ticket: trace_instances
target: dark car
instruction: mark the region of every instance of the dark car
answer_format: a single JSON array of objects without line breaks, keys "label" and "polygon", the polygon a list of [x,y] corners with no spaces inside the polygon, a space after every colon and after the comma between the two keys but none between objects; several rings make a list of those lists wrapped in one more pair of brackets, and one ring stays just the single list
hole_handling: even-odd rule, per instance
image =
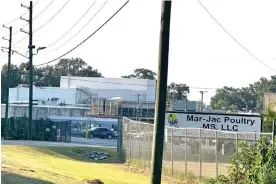
[{"label": "dark car", "polygon": [[115,138],[117,137],[115,133],[109,129],[107,128],[96,127],[91,129],[88,132],[89,137],[92,138],[100,138],[104,139],[105,138],[110,139]]}]

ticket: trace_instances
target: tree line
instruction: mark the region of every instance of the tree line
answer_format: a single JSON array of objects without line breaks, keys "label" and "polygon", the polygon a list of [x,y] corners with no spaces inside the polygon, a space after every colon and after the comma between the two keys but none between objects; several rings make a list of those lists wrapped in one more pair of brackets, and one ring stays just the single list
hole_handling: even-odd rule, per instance
[{"label": "tree line", "polygon": [[[49,65],[42,67],[34,67],[33,74],[34,75],[33,82],[35,86],[52,87],[60,87],[60,76],[67,76],[69,73],[71,76],[88,77],[105,77],[98,70],[89,65],[83,60],[80,58],[68,58],[66,59],[61,59],[57,64],[53,65]],[[29,76],[28,63],[21,63],[19,66],[15,65],[11,65],[10,88],[14,88],[20,84],[29,84]],[[189,87],[185,84],[181,84],[171,83],[168,87],[168,98],[171,99],[181,100],[185,98],[189,92]],[[130,75],[122,76],[122,78],[126,78],[147,79],[156,80],[156,73],[148,69],[142,68],[137,68]],[[2,67],[1,74],[1,103],[5,102],[6,95],[7,79],[8,74],[7,63]]]},{"label": "tree line", "polygon": [[263,110],[263,106],[264,94],[269,92],[270,93],[275,93],[276,91],[276,76],[272,76],[268,79],[264,77],[260,78],[260,79],[247,87],[237,88],[230,87],[226,86],[220,89],[216,89],[216,93],[211,99],[211,105],[213,109],[221,109],[234,111],[237,110],[245,110],[246,108],[249,110],[257,112],[262,112]]},{"label": "tree line", "polygon": [[[221,89],[217,89],[215,95],[211,99],[211,105],[213,109],[220,110],[228,110],[232,111],[239,110],[245,110],[245,109],[257,112],[261,112],[263,109],[263,101],[264,93],[269,92],[276,93],[276,76],[271,76],[270,80],[263,77],[247,87],[240,88],[236,88],[225,86]],[[49,65],[42,67],[34,67],[34,86],[59,87],[60,85],[60,77],[70,74],[71,76],[90,77],[104,77],[101,72],[86,63],[85,61],[80,58],[68,58],[62,59],[55,65]],[[18,84],[29,84],[28,63],[21,63],[19,66],[15,65],[11,65],[10,87],[12,88],[18,86]],[[168,100],[182,100],[187,98],[187,94],[190,92],[190,88],[186,84],[178,83],[170,83],[167,88],[168,90]],[[145,68],[136,68],[131,74],[120,77],[125,78],[148,79],[155,80],[157,74],[153,71]],[[5,91],[7,84],[7,64],[2,67],[1,74],[1,102],[3,103],[6,96]]]}]

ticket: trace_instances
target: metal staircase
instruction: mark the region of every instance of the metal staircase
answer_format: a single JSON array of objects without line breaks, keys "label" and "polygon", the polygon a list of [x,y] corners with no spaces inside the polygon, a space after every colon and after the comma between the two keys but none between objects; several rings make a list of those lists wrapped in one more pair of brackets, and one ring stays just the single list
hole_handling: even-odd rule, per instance
[{"label": "metal staircase", "polygon": [[98,96],[96,95],[98,94],[92,93],[92,92],[89,88],[81,86],[77,86],[76,89],[77,90],[76,97],[76,103],[79,104],[91,104],[92,99]]}]

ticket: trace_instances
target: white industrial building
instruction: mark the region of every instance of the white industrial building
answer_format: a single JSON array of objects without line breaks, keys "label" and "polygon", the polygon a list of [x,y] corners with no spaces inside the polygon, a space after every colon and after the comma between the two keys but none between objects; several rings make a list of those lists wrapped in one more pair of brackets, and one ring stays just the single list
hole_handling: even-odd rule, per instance
[{"label": "white industrial building", "polygon": [[[138,101],[138,95],[141,101],[155,101],[155,80],[139,79],[112,78],[90,77],[82,77],[62,76],[60,82],[60,87],[33,87],[33,99],[36,100],[48,102],[53,98],[58,98],[58,102],[64,102],[71,105],[79,104],[83,101],[85,101],[88,96],[93,97],[105,98],[107,99],[115,97],[119,97],[123,100],[132,101]],[[10,101],[28,101],[29,97],[29,88],[26,86],[18,86],[20,87],[10,89],[10,93],[9,97]]]},{"label": "white industrial building", "polygon": [[[37,105],[54,106],[77,106],[91,108],[91,112],[103,113],[107,113],[107,110],[100,111],[100,109],[105,109],[110,106],[110,115],[115,107],[111,105],[110,99],[120,97],[122,104],[122,115],[133,118],[140,117],[142,119],[153,119],[154,115],[155,99],[156,80],[140,79],[118,78],[87,77],[62,76],[60,80],[60,87],[38,87],[34,86],[33,91],[33,100],[37,101]],[[9,99],[10,103],[23,104],[28,103],[29,97],[29,88],[25,85],[19,85],[17,88],[10,88]],[[188,103],[175,103],[175,110],[183,110],[194,111],[197,109],[195,103],[188,101]]]},{"label": "white industrial building", "polygon": [[140,79],[118,78],[114,78],[92,77],[78,77],[66,76],[62,76],[60,80],[60,88],[74,88],[74,89],[82,87],[83,88],[89,88],[91,92],[97,94],[98,92],[100,96],[104,96],[107,98],[117,96],[123,97],[121,98],[125,99],[133,99],[132,95],[133,96],[138,95],[136,94],[144,95],[146,101],[155,101],[155,96],[156,80]]},{"label": "white industrial building", "polygon": [[[62,76],[60,80],[60,87],[38,87],[34,86],[33,91],[33,100],[38,101],[38,105],[65,106],[82,106],[91,107],[91,104],[102,103],[98,100],[100,99],[108,100],[118,96],[122,101],[122,115],[134,117],[139,116],[147,117],[145,116],[153,117],[155,100],[155,88],[156,82],[155,80],[139,79],[113,78],[89,77],[84,77]],[[27,103],[29,99],[29,88],[25,85],[20,85],[16,88],[10,88],[10,93],[9,97],[10,103]]]}]

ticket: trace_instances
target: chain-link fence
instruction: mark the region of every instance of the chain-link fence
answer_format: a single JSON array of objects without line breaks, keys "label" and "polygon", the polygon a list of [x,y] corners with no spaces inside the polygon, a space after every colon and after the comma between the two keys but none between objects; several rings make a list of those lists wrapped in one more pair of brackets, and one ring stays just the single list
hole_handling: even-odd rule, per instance
[{"label": "chain-link fence", "polygon": [[[272,141],[272,133],[232,132],[210,130],[204,129],[179,128],[165,127],[165,137],[163,157],[163,176],[170,176],[174,178],[185,179],[190,177],[191,178],[202,180],[206,178],[214,177],[220,175],[227,175],[229,158],[238,151],[237,143],[241,141],[246,141],[253,144],[262,137]],[[153,131],[154,125],[123,118],[122,127],[122,147],[124,158],[129,163],[144,169],[150,169],[152,150]]]}]

